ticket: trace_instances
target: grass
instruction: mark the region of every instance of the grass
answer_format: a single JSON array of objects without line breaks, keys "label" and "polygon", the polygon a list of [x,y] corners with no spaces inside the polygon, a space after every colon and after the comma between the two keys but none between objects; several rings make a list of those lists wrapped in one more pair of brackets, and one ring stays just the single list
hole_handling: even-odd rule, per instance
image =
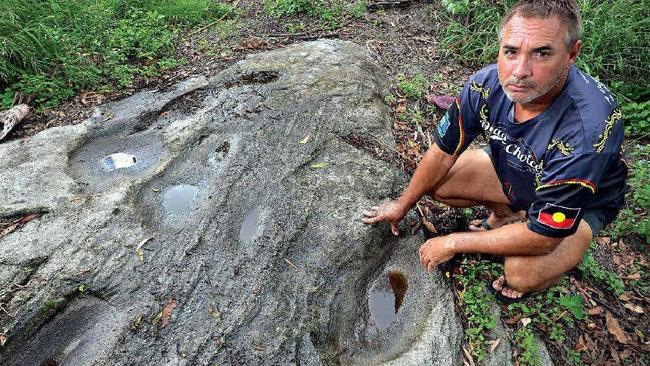
[{"label": "grass", "polygon": [[[583,365],[582,355],[574,350],[573,342],[577,341],[577,334],[584,334],[586,324],[596,322],[597,315],[590,315],[580,292],[565,278],[557,285],[539,293],[534,293],[529,299],[502,307],[501,317],[508,329],[516,361],[520,365],[541,365],[539,343],[535,339],[537,335],[546,340],[547,344],[553,345],[554,349],[561,354],[564,364],[578,366]],[[497,320],[490,309],[494,306],[493,296],[486,291],[486,286],[490,286],[492,281],[503,273],[502,265],[494,263],[480,257],[465,255],[454,271],[455,288],[458,296],[465,321],[465,343],[474,358],[479,364],[486,359],[491,344],[490,332],[495,326]],[[579,268],[583,277],[595,287],[607,290],[616,297],[625,291],[622,279],[615,273],[604,270],[588,252]]]},{"label": "grass", "polygon": [[192,29],[221,19],[235,11],[231,6],[209,0],[57,0],[35,1],[3,0],[0,4],[0,34],[5,35],[0,37],[0,88],[3,106],[8,107],[15,92],[36,95],[35,104],[40,108],[57,106],[83,89],[104,91],[127,88],[138,77],[153,77],[168,69],[181,65],[183,60],[174,59],[174,49],[181,30]]},{"label": "grass", "polygon": [[462,306],[461,308],[467,321],[467,326],[465,330],[465,341],[469,346],[470,352],[475,355],[479,362],[485,359],[488,353],[488,342],[487,338],[489,333],[496,325],[497,320],[491,310],[493,303],[493,299],[491,295],[485,291],[484,281],[482,281],[482,273],[491,273],[494,275],[498,272],[497,265],[483,261],[477,263],[465,258],[461,264],[461,274],[457,277],[462,287],[459,295]]},{"label": "grass", "polygon": [[[299,15],[305,15],[322,21],[322,26],[327,29],[333,29],[337,28],[347,19],[358,19],[363,17],[366,12],[366,2],[361,0],[354,1],[332,0],[263,0],[264,11],[271,16],[276,17],[291,17]],[[289,32],[294,32],[296,28],[290,29]]]},{"label": "grass", "polygon": [[633,147],[629,154],[634,163],[630,167],[630,175],[628,181],[630,188],[626,195],[626,203],[624,208],[620,212],[617,219],[612,226],[611,233],[618,237],[633,233],[638,235],[644,239],[646,243],[650,243],[650,185],[647,183],[650,179],[650,145],[638,145]]}]

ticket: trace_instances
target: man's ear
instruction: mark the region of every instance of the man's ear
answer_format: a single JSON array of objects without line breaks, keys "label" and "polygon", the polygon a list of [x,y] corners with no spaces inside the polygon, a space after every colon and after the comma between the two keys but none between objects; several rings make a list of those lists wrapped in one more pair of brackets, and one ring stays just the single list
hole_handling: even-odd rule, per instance
[{"label": "man's ear", "polygon": [[571,64],[575,63],[582,47],[582,42],[581,40],[577,40],[573,46],[571,48],[569,52],[569,60]]}]

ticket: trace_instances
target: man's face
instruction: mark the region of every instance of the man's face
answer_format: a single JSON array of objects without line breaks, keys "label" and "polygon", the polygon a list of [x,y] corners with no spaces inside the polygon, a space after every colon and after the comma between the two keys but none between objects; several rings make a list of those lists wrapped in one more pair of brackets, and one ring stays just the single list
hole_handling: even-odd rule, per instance
[{"label": "man's face", "polygon": [[569,51],[566,46],[567,29],[558,16],[553,16],[545,19],[531,18],[526,18],[516,15],[504,26],[498,58],[498,71],[500,83],[509,98],[517,103],[526,104],[534,101],[539,102],[551,102],[539,97],[555,97],[562,89],[570,65],[574,63],[581,45],[580,41]]}]

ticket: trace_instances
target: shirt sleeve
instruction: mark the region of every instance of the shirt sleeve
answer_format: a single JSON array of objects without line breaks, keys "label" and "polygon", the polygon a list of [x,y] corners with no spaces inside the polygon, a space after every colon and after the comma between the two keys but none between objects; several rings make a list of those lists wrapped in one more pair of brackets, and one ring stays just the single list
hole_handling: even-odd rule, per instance
[{"label": "shirt sleeve", "polygon": [[481,131],[480,121],[478,117],[481,106],[485,105],[489,89],[484,88],[475,80],[470,79],[464,87],[460,94],[455,100],[449,108],[447,112],[439,122],[433,132],[433,136],[437,146],[446,153],[450,155],[460,155],[470,144]]},{"label": "shirt sleeve", "polygon": [[542,173],[541,184],[536,187],[535,200],[528,211],[529,217],[528,228],[533,231],[544,236],[560,238],[570,236],[576,232],[585,210],[594,199],[602,175],[611,160],[610,154],[587,153],[559,157],[548,162]]}]

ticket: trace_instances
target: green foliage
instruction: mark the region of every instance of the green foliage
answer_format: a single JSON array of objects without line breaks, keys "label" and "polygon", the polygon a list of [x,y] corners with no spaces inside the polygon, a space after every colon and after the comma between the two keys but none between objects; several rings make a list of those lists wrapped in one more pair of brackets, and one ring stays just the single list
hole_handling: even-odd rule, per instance
[{"label": "green foliage", "polygon": [[614,273],[603,268],[593,257],[590,253],[590,251],[587,251],[584,256],[582,261],[578,267],[581,273],[586,277],[594,281],[598,284],[605,284],[613,292],[618,296],[624,292],[625,290],[623,281]]},{"label": "green foliage", "polygon": [[514,335],[515,341],[519,346],[522,352],[521,353],[518,360],[520,365],[541,366],[541,361],[538,355],[540,350],[538,345],[535,341],[534,333],[530,327],[524,326],[515,331]]},{"label": "green foliage", "polygon": [[[217,20],[234,11],[232,6],[209,0],[25,0],[3,0],[0,4],[0,84],[4,85],[3,108],[8,106],[6,96],[17,91],[36,96],[35,103],[39,108],[56,106],[83,89],[110,89],[109,85],[121,88],[131,85],[135,77],[156,75],[173,64],[169,56],[173,53],[179,27],[191,27]],[[151,61],[159,58],[166,61],[156,63]]]},{"label": "green foliage", "polygon": [[479,276],[485,272],[489,273],[498,266],[492,263],[482,262],[476,265],[471,264],[465,259],[461,267],[464,274],[458,278],[463,286],[464,290],[461,300],[463,311],[468,323],[468,327],[465,331],[465,338],[471,349],[479,361],[483,360],[487,355],[486,334],[496,326],[496,319],[491,310],[493,303],[493,299],[492,295],[486,292],[483,282]]},{"label": "green foliage", "polygon": [[233,13],[235,10],[232,5],[217,2],[213,0],[148,0],[143,2],[142,8],[151,11],[155,11],[175,23],[190,25],[199,25],[222,18],[229,14]]},{"label": "green foliage", "polygon": [[326,21],[335,22],[341,14],[342,6],[336,1],[329,3],[323,0],[265,0],[263,1],[265,12],[273,17],[292,16],[300,14],[304,14],[310,17],[317,18]]},{"label": "green foliage", "polygon": [[443,5],[451,15],[447,17],[449,22],[445,30],[442,40],[443,47],[447,49],[451,57],[464,64],[478,67],[495,61],[498,50],[498,35],[501,19],[507,11],[516,1],[508,0],[496,2],[489,0],[443,0]]},{"label": "green foliage", "polygon": [[[366,10],[366,2],[362,0],[357,0],[353,2],[349,2],[340,0],[263,0],[264,11],[271,16],[276,17],[290,17],[300,15],[305,15],[311,18],[319,19],[324,23],[323,26],[330,29],[339,27],[343,20],[351,18],[356,19],[362,18],[365,14]],[[295,26],[294,29],[288,31],[295,32]]]},{"label": "green foliage", "polygon": [[632,83],[647,79],[648,74],[648,64],[650,64],[650,33],[646,30],[650,29],[650,11],[645,0],[580,0],[584,29],[584,45],[577,63],[580,68],[592,75],[596,75],[606,81],[622,81]]},{"label": "green foliage", "polygon": [[384,102],[389,105],[392,105],[396,103],[397,101],[396,97],[392,94],[387,94],[384,98]]},{"label": "green foliage", "polygon": [[631,190],[627,193],[626,200],[626,207],[621,210],[616,221],[612,224],[612,233],[617,236],[621,236],[625,234],[635,233],[645,238],[646,242],[650,242],[650,217],[648,216],[650,212],[650,185],[646,182],[650,181],[650,145],[637,146],[629,155],[636,162],[630,166],[630,175],[628,181]]},{"label": "green foliage", "polygon": [[579,320],[585,320],[587,313],[586,315],[584,304],[581,296],[577,295],[571,296],[561,296],[558,303],[571,312],[574,317]]},{"label": "green foliage", "polygon": [[347,10],[348,14],[353,18],[357,19],[361,18],[365,15],[367,7],[366,2],[362,0],[357,0],[348,7]]},{"label": "green foliage", "polygon": [[416,74],[413,78],[405,78],[404,76],[398,77],[399,81],[397,85],[398,90],[407,97],[413,99],[418,99],[422,97],[429,86],[429,82],[427,80],[424,76],[420,74]]},{"label": "green foliage", "polygon": [[0,95],[2,102],[1,106],[0,104],[0,109],[7,109],[11,107],[13,102],[14,95],[15,95],[14,91],[13,91],[9,89],[5,89],[3,93],[1,94]]},{"label": "green foliage", "polygon": [[650,100],[643,102],[632,102],[624,103],[622,106],[623,117],[626,125],[625,128],[626,135],[632,137],[646,137],[650,136]]}]

